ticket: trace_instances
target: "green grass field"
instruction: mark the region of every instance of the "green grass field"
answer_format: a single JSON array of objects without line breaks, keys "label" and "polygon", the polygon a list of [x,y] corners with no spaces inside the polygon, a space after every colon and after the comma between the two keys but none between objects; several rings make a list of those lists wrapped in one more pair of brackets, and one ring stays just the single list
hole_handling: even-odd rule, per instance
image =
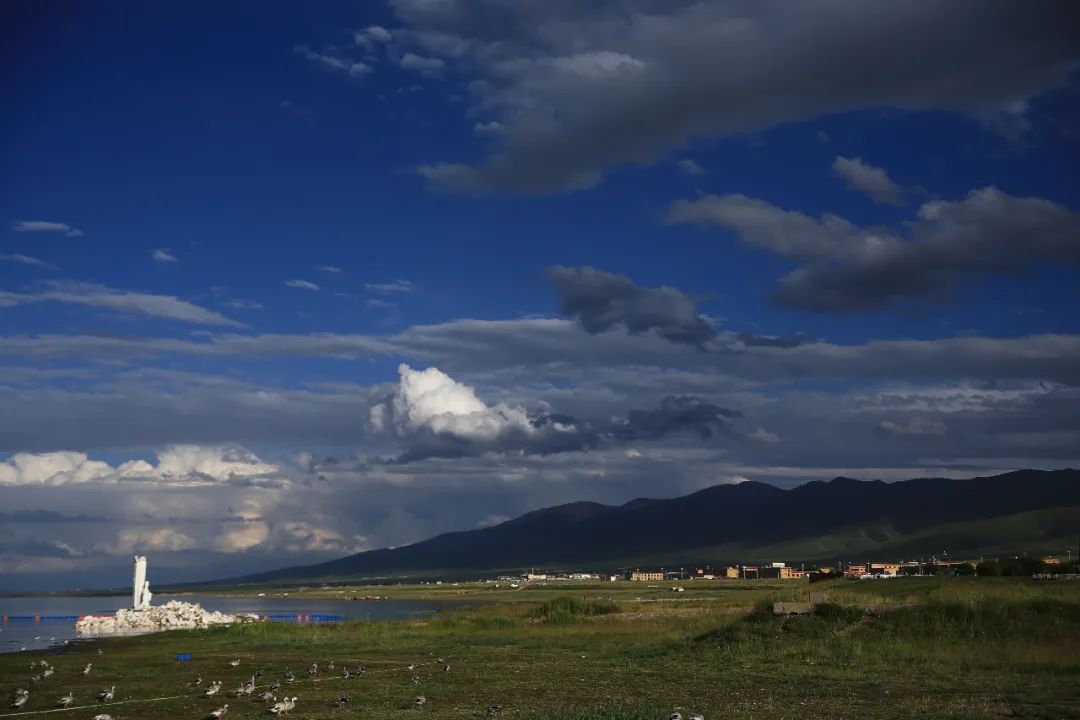
[{"label": "green grass field", "polygon": [[[277,693],[297,696],[296,718],[485,718],[489,704],[501,705],[500,717],[558,720],[665,718],[677,707],[707,718],[1080,718],[1080,582],[983,578],[914,578],[875,582],[835,581],[811,586],[828,600],[813,615],[779,618],[764,610],[773,600],[804,598],[810,587],[802,582],[687,582],[685,593],[672,593],[669,585],[550,585],[509,592],[480,585],[348,589],[349,593],[451,599],[467,603],[424,620],[313,625],[265,624],[94,641],[55,656],[26,653],[0,656],[2,690],[27,687],[32,697],[18,717],[86,718],[105,711],[115,718],[202,718],[228,701],[227,719],[267,717],[264,704],[232,697],[230,691],[262,667],[266,686],[291,667],[298,679]],[[225,683],[221,695],[209,699],[187,684],[195,674]],[[30,686],[30,661],[46,656],[57,669],[52,677]],[[81,708],[49,715],[30,714],[50,708],[69,689]],[[96,708],[97,690],[116,684],[117,704]],[[315,660],[323,669],[331,658],[338,668],[310,680],[304,670]],[[364,675],[343,680],[337,676],[343,666],[353,670],[359,661],[369,668]],[[78,674],[87,661],[95,664],[89,679]],[[181,651],[193,654],[190,663],[174,660]],[[347,706],[332,703],[341,693],[350,696]],[[420,693],[428,700],[420,709],[411,704]],[[445,658],[452,668],[446,673],[436,659]]]}]

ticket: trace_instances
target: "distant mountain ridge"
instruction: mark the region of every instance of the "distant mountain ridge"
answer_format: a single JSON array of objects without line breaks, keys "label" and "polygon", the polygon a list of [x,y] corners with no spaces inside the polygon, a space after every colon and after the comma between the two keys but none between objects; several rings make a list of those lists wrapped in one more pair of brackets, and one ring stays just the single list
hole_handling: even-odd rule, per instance
[{"label": "distant mountain ridge", "polygon": [[[755,481],[710,487],[685,496],[668,499],[635,499],[618,507],[582,501],[537,510],[489,528],[446,533],[408,546],[364,552],[321,564],[295,567],[236,579],[230,582],[261,582],[463,572],[530,567],[616,567],[633,563],[724,562],[776,560],[799,561],[828,560],[870,554],[888,558],[893,552],[970,554],[1074,547],[1080,530],[1080,470],[1069,469],[1049,471],[1021,470],[1000,475],[959,480],[929,477],[891,483],[837,477],[830,481],[815,481],[787,490]],[[789,555],[779,558],[772,554],[781,550]]]}]

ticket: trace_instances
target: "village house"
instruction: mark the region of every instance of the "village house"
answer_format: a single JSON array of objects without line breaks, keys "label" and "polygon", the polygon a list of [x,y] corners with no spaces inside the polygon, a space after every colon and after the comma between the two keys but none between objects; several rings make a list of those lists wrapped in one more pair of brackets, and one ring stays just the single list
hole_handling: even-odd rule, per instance
[{"label": "village house", "polygon": [[660,571],[642,571],[639,569],[635,569],[629,573],[628,578],[630,581],[641,582],[652,582],[664,580],[664,573]]}]

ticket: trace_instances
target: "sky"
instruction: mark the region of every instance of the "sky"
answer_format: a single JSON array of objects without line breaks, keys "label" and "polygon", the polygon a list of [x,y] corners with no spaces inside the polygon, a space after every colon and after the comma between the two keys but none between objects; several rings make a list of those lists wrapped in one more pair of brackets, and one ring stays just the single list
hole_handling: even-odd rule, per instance
[{"label": "sky", "polygon": [[788,487],[839,475],[888,481],[1080,466],[1080,12],[1075,2],[783,2],[619,0],[387,0],[336,2],[13,2],[0,10],[0,88],[0,454],[0,587],[29,590],[118,585],[128,580],[132,553],[148,555],[152,583],[228,577],[413,542],[441,532],[490,526],[539,507],[579,500],[618,503],[752,480]]}]

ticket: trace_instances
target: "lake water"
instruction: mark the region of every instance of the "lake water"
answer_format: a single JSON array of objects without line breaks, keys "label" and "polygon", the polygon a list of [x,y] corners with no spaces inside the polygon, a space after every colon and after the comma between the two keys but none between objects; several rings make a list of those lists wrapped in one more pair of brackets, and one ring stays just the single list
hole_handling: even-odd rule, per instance
[{"label": "lake water", "polygon": [[[255,613],[261,615],[339,615],[349,619],[387,620],[408,618],[435,612],[446,605],[421,601],[307,599],[300,597],[276,598],[223,598],[194,595],[155,595],[153,604],[163,604],[174,599],[200,604],[203,608],[228,613]],[[67,596],[0,598],[0,616],[54,615],[72,616],[113,614],[117,609],[130,607],[131,595],[95,597]],[[11,620],[0,625],[0,653],[16,652],[22,649],[39,650],[76,638],[73,620],[40,621]]]}]

